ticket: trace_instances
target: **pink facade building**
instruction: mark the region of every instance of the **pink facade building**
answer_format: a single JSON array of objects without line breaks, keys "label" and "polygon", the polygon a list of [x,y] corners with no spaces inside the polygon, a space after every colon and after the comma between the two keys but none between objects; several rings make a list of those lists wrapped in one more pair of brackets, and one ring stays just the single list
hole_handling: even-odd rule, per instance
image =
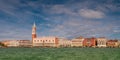
[{"label": "pink facade building", "polygon": [[92,37],[94,38],[85,38],[85,40],[83,42],[83,46],[86,47],[96,47],[97,45],[97,43],[96,38]]}]

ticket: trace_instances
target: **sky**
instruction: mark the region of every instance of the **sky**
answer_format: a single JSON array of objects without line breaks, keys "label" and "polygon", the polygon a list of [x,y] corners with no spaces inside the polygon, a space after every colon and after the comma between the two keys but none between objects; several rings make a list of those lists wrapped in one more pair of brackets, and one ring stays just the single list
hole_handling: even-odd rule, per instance
[{"label": "sky", "polygon": [[23,39],[27,39],[31,40],[31,34],[32,26],[34,22],[35,21],[37,28],[37,35],[38,37],[45,36],[54,36],[59,37],[72,39],[80,36],[87,37],[105,37],[111,39],[120,39],[120,0],[0,0],[0,40],[4,40]]}]

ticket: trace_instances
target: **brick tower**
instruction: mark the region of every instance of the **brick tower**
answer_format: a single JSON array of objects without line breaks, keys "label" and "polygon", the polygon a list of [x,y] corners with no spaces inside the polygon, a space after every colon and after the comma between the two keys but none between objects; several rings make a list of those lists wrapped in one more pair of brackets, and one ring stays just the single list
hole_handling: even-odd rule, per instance
[{"label": "brick tower", "polygon": [[36,38],[37,38],[36,31],[36,26],[35,21],[32,28],[32,41],[33,43],[33,39]]}]

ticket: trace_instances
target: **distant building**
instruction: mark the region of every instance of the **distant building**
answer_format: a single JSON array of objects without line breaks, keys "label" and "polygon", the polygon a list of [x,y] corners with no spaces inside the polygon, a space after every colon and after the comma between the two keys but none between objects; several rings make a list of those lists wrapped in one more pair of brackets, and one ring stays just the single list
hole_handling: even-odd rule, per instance
[{"label": "distant building", "polygon": [[83,46],[86,47],[96,47],[97,41],[96,43],[96,38],[92,37],[93,38],[85,38],[83,42]]},{"label": "distant building", "polygon": [[118,47],[119,45],[119,44],[118,40],[108,40],[107,43],[107,47]]},{"label": "distant building", "polygon": [[119,44],[119,48],[120,46],[120,40],[118,40]]},{"label": "distant building", "polygon": [[8,47],[18,47],[19,45],[19,41],[17,40],[6,40],[2,41],[3,44]]},{"label": "distant building", "polygon": [[106,45],[107,39],[104,37],[99,37],[101,38],[97,38],[97,47],[108,47]]},{"label": "distant building", "polygon": [[58,38],[56,37],[42,37],[38,38],[34,38],[33,41],[33,46],[40,47],[58,47]]},{"label": "distant building", "polygon": [[32,41],[28,40],[19,40],[19,47],[31,47],[32,45]]},{"label": "distant building", "polygon": [[83,37],[79,37],[79,38],[72,39],[72,47],[82,47],[83,45],[84,38]]},{"label": "distant building", "polygon": [[70,40],[63,38],[59,38],[59,45],[58,43],[59,47],[71,47],[72,43],[71,40]]}]

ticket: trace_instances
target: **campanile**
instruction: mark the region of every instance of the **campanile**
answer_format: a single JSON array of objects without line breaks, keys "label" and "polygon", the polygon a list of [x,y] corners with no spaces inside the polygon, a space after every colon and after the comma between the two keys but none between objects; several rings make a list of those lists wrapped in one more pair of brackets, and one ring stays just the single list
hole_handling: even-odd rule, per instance
[{"label": "campanile", "polygon": [[33,39],[36,38],[37,38],[36,31],[36,26],[35,21],[32,27],[32,41],[33,43]]}]

